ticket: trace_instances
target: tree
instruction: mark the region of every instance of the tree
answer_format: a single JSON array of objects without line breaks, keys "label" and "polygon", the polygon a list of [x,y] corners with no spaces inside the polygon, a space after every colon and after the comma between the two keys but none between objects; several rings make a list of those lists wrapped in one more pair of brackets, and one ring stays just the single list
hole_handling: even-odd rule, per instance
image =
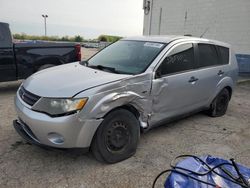
[{"label": "tree", "polygon": [[77,42],[83,42],[83,38],[79,35],[78,35],[74,37],[74,41]]},{"label": "tree", "polygon": [[59,40],[64,41],[69,41],[69,37],[68,36],[64,36]]},{"label": "tree", "polygon": [[100,35],[98,38],[99,41],[106,42],[108,41],[107,36],[103,35]]}]

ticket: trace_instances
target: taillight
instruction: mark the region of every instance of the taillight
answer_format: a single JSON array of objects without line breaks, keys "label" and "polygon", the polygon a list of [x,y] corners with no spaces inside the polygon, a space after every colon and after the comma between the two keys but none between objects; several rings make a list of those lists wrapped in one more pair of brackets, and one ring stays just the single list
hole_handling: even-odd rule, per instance
[{"label": "taillight", "polygon": [[77,61],[81,61],[81,46],[82,45],[79,44],[75,45],[76,55],[76,59]]}]

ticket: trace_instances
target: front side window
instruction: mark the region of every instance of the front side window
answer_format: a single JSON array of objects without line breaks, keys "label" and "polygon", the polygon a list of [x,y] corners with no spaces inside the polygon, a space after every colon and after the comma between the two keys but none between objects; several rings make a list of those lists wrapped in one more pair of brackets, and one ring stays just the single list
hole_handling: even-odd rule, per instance
[{"label": "front side window", "polygon": [[203,67],[214,66],[219,64],[219,61],[217,53],[216,48],[214,45],[208,44],[198,44],[199,54],[199,67]]},{"label": "front side window", "polygon": [[193,44],[191,43],[186,43],[188,44],[183,44],[178,46],[173,49],[163,61],[159,68],[157,72],[157,74],[164,75],[171,74],[179,72],[181,72],[193,69],[195,67],[194,52]]},{"label": "front side window", "polygon": [[162,43],[153,42],[137,41],[127,41],[123,40],[115,43],[107,47],[91,58],[88,61],[87,65],[90,67],[100,69],[106,71],[117,73],[126,74],[138,74],[144,72],[147,68],[166,45]]}]

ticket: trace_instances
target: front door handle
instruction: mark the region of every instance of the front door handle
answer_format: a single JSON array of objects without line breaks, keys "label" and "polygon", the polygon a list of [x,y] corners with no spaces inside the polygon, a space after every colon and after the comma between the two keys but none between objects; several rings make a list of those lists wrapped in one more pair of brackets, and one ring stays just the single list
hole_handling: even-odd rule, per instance
[{"label": "front door handle", "polygon": [[189,81],[191,83],[198,81],[199,79],[193,76],[192,76]]},{"label": "front door handle", "polygon": [[221,70],[218,71],[220,72],[216,73],[220,76],[224,74],[225,73]]}]

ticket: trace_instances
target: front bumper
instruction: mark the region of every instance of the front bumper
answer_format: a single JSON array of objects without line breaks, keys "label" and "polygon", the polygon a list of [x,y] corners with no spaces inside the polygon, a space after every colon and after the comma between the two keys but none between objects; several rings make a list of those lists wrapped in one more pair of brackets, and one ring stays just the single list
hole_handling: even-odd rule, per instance
[{"label": "front bumper", "polygon": [[18,120],[14,120],[13,123],[13,125],[18,134],[22,137],[28,142],[32,144],[38,145],[40,146],[41,144],[34,134],[33,133],[29,128],[29,127]]},{"label": "front bumper", "polygon": [[[25,139],[29,142],[35,144],[40,145],[44,145],[59,148],[86,148],[90,146],[93,137],[98,127],[103,119],[83,120],[79,117],[77,113],[68,116],[58,117],[53,118],[45,114],[31,110],[20,98],[18,94],[15,99],[15,105],[19,120],[12,122],[17,132]],[[54,141],[58,135],[62,138],[60,142],[56,142]],[[51,139],[51,135],[55,137]]]}]

